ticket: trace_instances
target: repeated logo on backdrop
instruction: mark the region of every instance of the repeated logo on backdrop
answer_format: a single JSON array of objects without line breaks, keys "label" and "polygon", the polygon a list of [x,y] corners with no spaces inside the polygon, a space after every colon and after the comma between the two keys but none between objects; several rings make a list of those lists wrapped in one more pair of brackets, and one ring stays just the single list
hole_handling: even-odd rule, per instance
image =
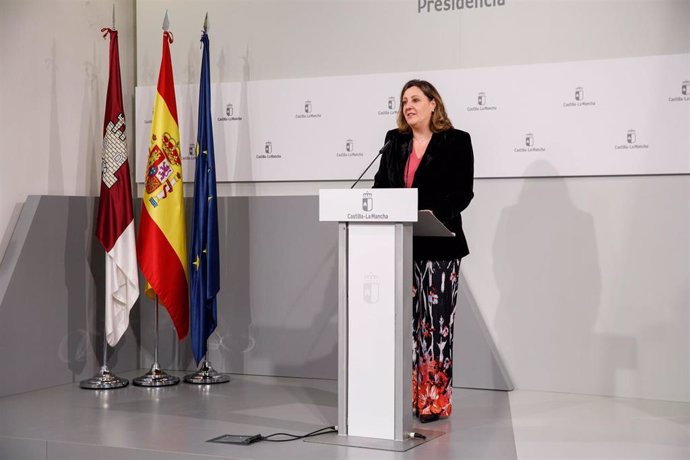
[{"label": "repeated logo on backdrop", "polygon": [[[687,124],[690,101],[690,54],[607,60],[419,72],[300,79],[220,83],[212,86],[215,143],[219,163],[217,173],[218,181],[255,181],[356,180],[381,147],[384,133],[394,127],[400,108],[398,93],[401,83],[415,77],[430,80],[440,91],[454,126],[471,134],[475,152],[475,177],[522,177],[535,160],[544,159],[552,165],[553,175],[601,175],[661,173],[690,173],[687,157],[690,145],[686,131],[677,128]],[[176,86],[184,177],[193,178],[193,150],[196,121],[195,108],[198,88],[192,84]],[[143,182],[155,87],[138,88],[137,92],[136,135],[136,178]],[[374,163],[363,179],[372,179],[378,167]],[[636,149],[638,156],[614,155]],[[291,95],[287,98],[275,98],[275,94]]]},{"label": "repeated logo on backdrop", "polygon": [[322,114],[318,113],[314,113],[313,109],[312,100],[305,100],[303,105],[303,109],[302,113],[295,114],[295,119],[306,119],[321,118]]},{"label": "repeated logo on backdrop", "polygon": [[680,87],[680,94],[667,97],[669,102],[690,102],[690,81],[686,80],[687,81],[683,81]]},{"label": "repeated logo on backdrop", "polygon": [[534,145],[534,135],[531,133],[527,133],[525,136],[525,146],[528,147],[533,147]]},{"label": "repeated logo on backdrop", "polygon": [[258,159],[264,159],[268,160],[273,159],[278,159],[282,158],[282,155],[274,152],[274,147],[272,141],[266,141],[264,144],[264,148],[263,153],[257,154],[255,157]]},{"label": "repeated logo on backdrop", "polygon": [[486,91],[479,91],[475,99],[476,103],[477,104],[468,106],[465,109],[469,112],[492,111],[498,110],[498,107],[494,104],[489,102],[488,96]]},{"label": "repeated logo on backdrop", "polygon": [[340,151],[336,152],[336,157],[341,158],[355,158],[364,156],[364,152],[359,152],[355,150],[355,143],[352,137],[344,140],[343,147],[344,145],[344,151]]},{"label": "repeated logo on backdrop", "polygon": [[378,116],[391,115],[398,115],[398,105],[397,98],[392,96],[388,96],[386,105],[384,109],[378,110]]},{"label": "repeated logo on backdrop", "polygon": [[546,147],[541,146],[536,143],[535,136],[533,132],[526,132],[523,137],[523,145],[514,147],[513,151],[517,153],[538,152],[545,152],[547,151]]},{"label": "repeated logo on backdrop", "polygon": [[645,142],[641,142],[638,138],[638,131],[635,129],[630,129],[625,133],[624,140],[625,138],[625,143],[618,144],[614,146],[614,150],[644,150],[649,149],[649,145]]},{"label": "repeated logo on backdrop", "polygon": [[217,121],[220,122],[237,121],[241,121],[244,119],[236,113],[235,105],[232,103],[227,103],[225,106],[225,111],[224,116],[217,117]]},{"label": "repeated logo on backdrop", "polygon": [[574,89],[573,93],[573,99],[562,103],[564,108],[577,107],[593,107],[597,105],[597,102],[585,97],[585,88],[579,86]]}]

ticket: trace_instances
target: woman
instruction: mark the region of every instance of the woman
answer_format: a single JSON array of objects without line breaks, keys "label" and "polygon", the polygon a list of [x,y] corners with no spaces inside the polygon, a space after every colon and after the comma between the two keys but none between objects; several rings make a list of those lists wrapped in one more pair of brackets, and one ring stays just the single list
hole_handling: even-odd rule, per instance
[{"label": "woman", "polygon": [[452,348],[453,324],[457,295],[460,260],[469,253],[462,227],[461,213],[473,198],[473,151],[469,134],[453,128],[439,93],[430,83],[422,80],[410,80],[401,90],[400,110],[397,121],[398,128],[386,133],[385,142],[391,142],[384,151],[374,182],[374,188],[393,188],[412,187],[418,189],[418,209],[429,209],[456,236],[447,238],[415,237],[413,253],[414,262],[413,303],[413,411],[423,423],[451,415],[452,373]]}]

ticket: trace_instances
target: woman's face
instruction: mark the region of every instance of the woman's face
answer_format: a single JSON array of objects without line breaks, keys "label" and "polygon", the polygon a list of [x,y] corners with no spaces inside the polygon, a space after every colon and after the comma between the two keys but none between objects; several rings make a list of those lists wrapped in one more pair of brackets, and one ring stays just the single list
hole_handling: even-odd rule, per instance
[{"label": "woman's face", "polygon": [[436,102],[429,99],[417,86],[412,86],[403,93],[402,100],[402,108],[405,119],[411,128],[416,128],[429,127],[432,114],[436,106]]}]

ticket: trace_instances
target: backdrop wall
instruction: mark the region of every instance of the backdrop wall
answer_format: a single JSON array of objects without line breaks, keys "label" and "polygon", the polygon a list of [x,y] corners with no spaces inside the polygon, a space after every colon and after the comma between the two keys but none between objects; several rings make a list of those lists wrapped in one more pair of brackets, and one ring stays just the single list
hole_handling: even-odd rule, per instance
[{"label": "backdrop wall", "polygon": [[[472,253],[463,263],[463,273],[517,388],[690,401],[690,264],[690,175],[669,176],[496,179],[475,181],[476,196],[464,218]],[[438,71],[533,64],[554,64],[675,54],[690,52],[690,3],[683,1],[510,1],[494,7],[465,8],[461,11],[419,12],[416,0],[353,2],[339,1],[187,2],[142,1],[137,3],[137,86],[155,86],[161,45],[160,26],[167,7],[176,39],[172,56],[177,84],[197,84],[199,71],[198,37],[205,11],[210,14],[212,81],[245,83],[254,81]],[[315,194],[320,187],[350,186],[348,182],[310,183],[233,183],[220,187],[224,194]],[[534,159],[519,173],[529,178],[562,174],[553,161]],[[689,108],[685,108],[679,132],[686,132]],[[465,126],[464,116],[452,119],[459,128]],[[475,151],[479,163],[491,152]],[[688,139],[681,137],[675,148],[682,149]],[[505,87],[512,90],[514,82],[506,78]]]}]

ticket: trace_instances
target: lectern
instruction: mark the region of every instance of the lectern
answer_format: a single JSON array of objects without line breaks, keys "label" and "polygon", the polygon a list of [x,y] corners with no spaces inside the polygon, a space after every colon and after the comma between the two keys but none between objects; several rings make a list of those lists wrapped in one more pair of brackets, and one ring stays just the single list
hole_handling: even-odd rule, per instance
[{"label": "lectern", "polygon": [[[411,325],[412,321],[412,234],[431,236],[453,235],[428,212],[417,213],[417,189],[326,189],[319,192],[319,211],[320,221],[339,221],[338,270],[339,286],[338,295],[338,437],[341,442],[332,441],[328,443],[393,450],[406,450],[423,441],[411,439],[412,425]],[[413,227],[420,220],[421,226]]]}]

